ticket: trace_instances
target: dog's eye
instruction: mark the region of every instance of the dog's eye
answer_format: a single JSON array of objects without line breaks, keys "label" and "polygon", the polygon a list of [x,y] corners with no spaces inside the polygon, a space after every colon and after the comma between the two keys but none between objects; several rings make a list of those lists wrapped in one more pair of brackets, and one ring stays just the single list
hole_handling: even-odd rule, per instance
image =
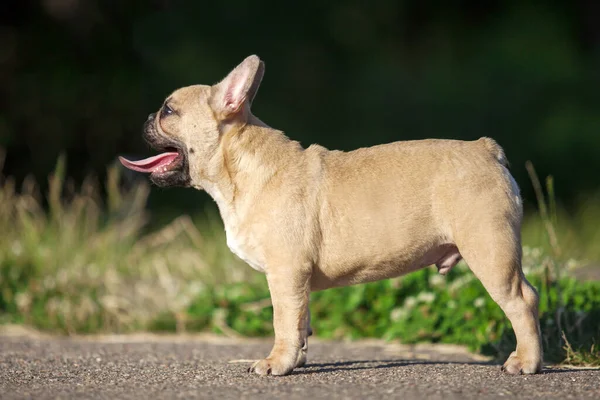
[{"label": "dog's eye", "polygon": [[164,117],[172,114],[175,112],[166,104],[165,104],[162,109],[161,112],[161,116]]}]

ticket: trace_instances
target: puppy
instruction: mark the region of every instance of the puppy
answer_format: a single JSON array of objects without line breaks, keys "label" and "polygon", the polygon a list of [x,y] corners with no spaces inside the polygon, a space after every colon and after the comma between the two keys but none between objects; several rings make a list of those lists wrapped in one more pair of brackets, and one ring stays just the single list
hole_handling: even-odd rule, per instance
[{"label": "puppy", "polygon": [[503,370],[511,374],[533,374],[541,370],[542,352],[538,314],[538,295],[522,273],[520,228],[522,217],[522,206],[518,187],[508,170],[504,152],[494,140],[483,137],[476,141],[430,140],[396,142],[348,152],[330,151],[317,144],[305,149],[280,131],[268,126],[252,114],[251,106],[264,74],[264,64],[256,55],[247,58],[215,86],[198,85],[181,88],[169,96],[156,114],[151,114],[145,124],[144,137],[153,148],[164,153],[139,161],[120,160],[126,168],[150,174],[150,178],[158,187],[183,186],[207,191],[216,202],[225,225],[228,247],[253,268],[266,274],[274,311],[275,342],[269,356],[255,363],[249,370],[262,375],[285,375],[306,362],[307,338],[310,334],[309,292],[396,277],[435,264],[443,275],[463,258],[511,322],[517,338],[517,347],[504,364]]}]

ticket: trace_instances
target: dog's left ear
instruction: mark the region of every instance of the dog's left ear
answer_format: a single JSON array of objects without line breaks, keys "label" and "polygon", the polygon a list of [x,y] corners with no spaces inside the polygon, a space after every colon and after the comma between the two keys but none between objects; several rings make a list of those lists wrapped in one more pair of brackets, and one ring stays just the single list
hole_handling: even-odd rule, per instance
[{"label": "dog's left ear", "polygon": [[213,86],[210,101],[210,105],[218,117],[223,120],[231,118],[242,113],[246,104],[249,108],[258,90],[264,74],[264,63],[255,55],[251,55],[244,60],[219,83]]}]

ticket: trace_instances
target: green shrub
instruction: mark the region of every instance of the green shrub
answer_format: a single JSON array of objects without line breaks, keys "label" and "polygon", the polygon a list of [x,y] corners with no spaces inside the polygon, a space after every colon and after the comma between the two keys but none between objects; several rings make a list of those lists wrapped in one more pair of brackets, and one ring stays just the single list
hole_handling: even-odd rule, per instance
[{"label": "green shrub", "polygon": [[[318,337],[334,339],[354,339],[366,337],[397,339],[404,343],[431,342],[462,344],[473,350],[504,358],[514,350],[516,343],[511,326],[501,310],[491,299],[481,284],[464,264],[460,264],[446,277],[440,276],[434,268],[425,269],[399,278],[356,286],[332,289],[311,294],[312,327]],[[530,255],[524,258],[536,265],[527,266],[529,280],[540,289],[540,316],[546,361],[562,361],[567,356],[566,343],[582,351],[590,350],[600,337],[600,282],[579,282],[569,278],[551,282],[549,286],[545,286],[543,265],[547,258],[540,251],[525,249]],[[269,297],[266,285],[237,285],[222,287],[210,299],[203,297],[189,307],[187,319],[193,321],[197,318],[206,322],[209,313],[224,312],[227,316],[228,326],[244,335],[259,336],[272,334],[272,309],[266,304],[262,307],[248,307]],[[563,340],[563,332],[568,340]]]}]

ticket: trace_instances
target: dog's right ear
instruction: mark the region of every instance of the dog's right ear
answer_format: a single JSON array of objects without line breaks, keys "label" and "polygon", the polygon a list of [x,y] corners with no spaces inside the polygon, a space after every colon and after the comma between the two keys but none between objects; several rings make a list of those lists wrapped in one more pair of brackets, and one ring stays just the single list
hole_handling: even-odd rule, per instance
[{"label": "dog's right ear", "polygon": [[209,104],[219,119],[224,120],[229,119],[244,111],[245,105],[249,108],[258,90],[264,74],[264,63],[255,55],[251,55],[244,60],[219,83],[213,86]]}]

